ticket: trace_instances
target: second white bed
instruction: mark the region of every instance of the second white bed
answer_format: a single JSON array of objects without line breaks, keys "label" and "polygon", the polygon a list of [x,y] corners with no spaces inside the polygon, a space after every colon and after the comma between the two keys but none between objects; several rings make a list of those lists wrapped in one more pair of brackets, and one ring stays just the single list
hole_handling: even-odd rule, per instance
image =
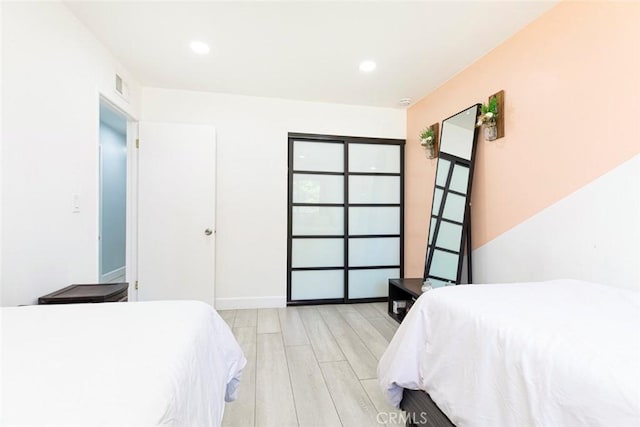
[{"label": "second white bed", "polygon": [[404,388],[425,391],[456,426],[623,426],[640,425],[640,307],[638,292],[571,280],[537,283],[459,286],[435,289],[421,296],[413,306],[380,361],[378,372],[379,381],[389,401],[398,407]]}]

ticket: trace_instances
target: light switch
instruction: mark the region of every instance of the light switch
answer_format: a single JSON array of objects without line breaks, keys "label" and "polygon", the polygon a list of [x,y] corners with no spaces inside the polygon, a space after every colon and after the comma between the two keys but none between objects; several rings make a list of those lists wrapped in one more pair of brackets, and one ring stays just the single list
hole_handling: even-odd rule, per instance
[{"label": "light switch", "polygon": [[78,194],[73,194],[72,197],[72,213],[79,213],[80,211],[80,195]]}]

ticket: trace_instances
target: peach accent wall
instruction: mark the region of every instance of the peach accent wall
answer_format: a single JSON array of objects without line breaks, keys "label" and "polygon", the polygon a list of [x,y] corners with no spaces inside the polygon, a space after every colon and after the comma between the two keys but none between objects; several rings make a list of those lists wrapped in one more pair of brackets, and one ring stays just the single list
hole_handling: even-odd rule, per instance
[{"label": "peach accent wall", "polygon": [[505,90],[506,108],[505,137],[491,143],[479,138],[472,197],[473,245],[474,249],[488,242],[557,201],[580,188],[640,152],[640,4],[617,2],[562,2],[407,110],[407,126],[405,210],[405,277],[422,277],[436,161],[427,159],[417,139],[421,128],[435,122],[439,122],[477,102],[485,102],[488,96],[500,90]]}]

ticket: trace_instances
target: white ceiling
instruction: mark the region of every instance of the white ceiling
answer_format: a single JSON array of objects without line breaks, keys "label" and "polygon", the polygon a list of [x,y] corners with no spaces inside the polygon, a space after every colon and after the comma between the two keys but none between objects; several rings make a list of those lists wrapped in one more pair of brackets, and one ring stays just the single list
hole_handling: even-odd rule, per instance
[{"label": "white ceiling", "polygon": [[[66,2],[69,7],[134,75],[145,86],[218,92],[314,101],[390,107],[399,107],[399,98],[410,97],[415,101],[424,96],[495,47],[553,6],[557,1],[524,1],[356,2],[300,1],[278,2],[215,1],[201,2],[165,1],[159,2],[137,1],[111,2]],[[208,56],[196,56],[188,47],[193,39],[205,41],[212,47]],[[368,75],[360,72],[357,66],[365,58],[377,61],[377,69]]]}]

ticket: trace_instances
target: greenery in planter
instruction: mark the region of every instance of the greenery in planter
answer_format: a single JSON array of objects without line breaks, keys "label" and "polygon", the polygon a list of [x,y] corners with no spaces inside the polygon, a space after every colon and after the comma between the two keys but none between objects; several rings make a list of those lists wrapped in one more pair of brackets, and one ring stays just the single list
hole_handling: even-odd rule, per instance
[{"label": "greenery in planter", "polygon": [[434,129],[431,127],[426,127],[425,130],[424,128],[420,134],[421,145],[425,146],[430,147],[434,146],[435,140],[434,142],[435,133]]},{"label": "greenery in planter", "polygon": [[481,109],[481,114],[478,119],[477,126],[485,124],[495,125],[497,119],[499,114],[498,109],[498,101],[497,97],[491,97],[488,104],[482,104]]}]

